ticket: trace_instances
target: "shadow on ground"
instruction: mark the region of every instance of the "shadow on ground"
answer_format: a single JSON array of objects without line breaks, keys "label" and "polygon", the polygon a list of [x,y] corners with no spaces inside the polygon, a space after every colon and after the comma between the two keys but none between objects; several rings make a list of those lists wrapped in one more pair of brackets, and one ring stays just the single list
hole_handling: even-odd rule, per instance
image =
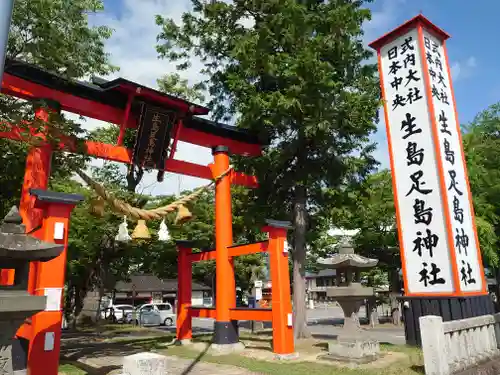
[{"label": "shadow on ground", "polygon": [[[65,343],[61,349],[61,364],[69,364],[84,371],[89,375],[106,375],[115,370],[122,369],[121,357],[127,356],[154,349],[159,344],[173,343],[173,336],[163,337],[145,338],[142,340],[109,342],[77,343]],[[208,345],[204,350],[199,353],[179,375],[186,375],[191,374],[197,364],[201,362],[208,351]],[[96,362],[99,358],[103,359],[103,363],[96,366]],[[87,358],[92,358],[92,364],[86,363]]]},{"label": "shadow on ground", "polygon": [[[113,357],[118,358],[138,353],[153,348],[158,342],[168,342],[172,340],[172,337],[156,338],[145,338],[142,340],[134,340],[133,342],[121,341],[109,343],[110,342],[74,343],[65,343],[61,349],[61,363],[68,363],[86,372],[90,375],[105,375],[114,370],[120,369],[122,367],[121,363],[105,363],[97,368],[85,362],[86,358],[105,358]],[[114,362],[110,360],[106,362]]]}]

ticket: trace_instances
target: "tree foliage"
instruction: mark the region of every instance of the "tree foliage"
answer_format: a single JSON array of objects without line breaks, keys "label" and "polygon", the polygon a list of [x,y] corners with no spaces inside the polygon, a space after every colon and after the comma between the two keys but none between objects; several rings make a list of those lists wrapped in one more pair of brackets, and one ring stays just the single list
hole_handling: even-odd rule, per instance
[{"label": "tree foliage", "polygon": [[[88,15],[103,11],[103,2],[99,0],[52,1],[38,0],[16,0],[14,8],[7,49],[7,69],[12,60],[21,60],[70,78],[78,78],[91,74],[107,74],[117,69],[109,63],[109,56],[104,50],[104,41],[111,36],[111,30],[105,26],[91,27],[88,23]],[[0,138],[0,147],[3,151],[0,160],[0,182],[2,186],[0,197],[2,215],[19,199],[24,176],[25,158],[29,146],[24,143]],[[22,125],[24,119],[33,124],[34,112],[29,103],[0,93],[0,127],[4,129],[5,123]],[[52,169],[54,175],[58,174],[68,176],[68,164],[75,161],[73,157],[59,153],[54,155]],[[62,116],[52,116],[53,125],[60,124],[59,128],[67,134],[80,134],[81,130],[77,124]]]},{"label": "tree foliage", "polygon": [[179,63],[178,68],[187,68],[191,54],[199,57],[209,78],[206,83],[212,99],[210,105],[218,119],[227,119],[237,116],[237,125],[263,133],[271,142],[263,157],[256,160],[240,160],[239,164],[249,172],[256,174],[260,180],[259,205],[262,216],[290,219],[296,227],[292,236],[294,268],[294,302],[295,332],[298,338],[309,336],[305,320],[305,288],[306,236],[308,231],[313,233],[323,217],[321,208],[337,203],[335,191],[343,190],[352,181],[359,181],[370,171],[374,163],[371,153],[373,149],[368,137],[376,128],[374,123],[380,102],[376,66],[364,63],[372,54],[363,47],[361,24],[370,18],[370,11],[362,7],[363,1],[334,0],[329,2],[286,0],[240,0],[229,3],[222,1],[205,2],[192,0],[193,12],[183,14],[182,24],[178,25],[171,19],[157,16],[157,24],[162,26],[158,49],[160,56]]},{"label": "tree foliage", "polygon": [[477,230],[484,261],[487,266],[497,269],[499,259],[498,248],[500,244],[500,171],[498,167],[500,159],[500,103],[496,103],[478,114],[471,123],[465,126],[463,139],[470,186],[473,198]]},{"label": "tree foliage", "polygon": [[335,210],[332,215],[332,219],[337,226],[347,229],[359,229],[355,237],[355,241],[359,252],[365,256],[379,259],[379,265],[386,269],[400,268],[399,250],[392,187],[392,178],[389,170],[382,170],[369,176],[364,182],[348,193],[342,210]]},{"label": "tree foliage", "polygon": [[204,89],[204,85],[201,83],[197,83],[193,85],[190,85],[187,79],[181,78],[180,74],[176,73],[171,73],[163,76],[159,79],[157,81],[160,91],[174,96],[185,100],[199,102],[203,103],[205,100],[205,96],[203,93]]}]

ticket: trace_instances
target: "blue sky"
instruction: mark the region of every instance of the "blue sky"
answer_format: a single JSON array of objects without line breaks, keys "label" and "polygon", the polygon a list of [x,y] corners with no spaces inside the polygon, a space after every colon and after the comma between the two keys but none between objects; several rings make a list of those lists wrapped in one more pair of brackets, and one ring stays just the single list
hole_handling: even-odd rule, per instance
[{"label": "blue sky", "polygon": [[[500,52],[496,47],[498,15],[500,11],[500,0],[482,0],[479,7],[479,1],[453,0],[376,0],[368,6],[373,12],[373,20],[364,26],[366,43],[370,42],[421,12],[434,23],[452,35],[447,43],[454,83],[459,119],[461,123],[470,122],[479,111],[500,100],[500,71],[497,71]],[[154,23],[154,15],[159,14],[172,17],[178,22],[183,12],[190,10],[191,0],[104,0],[106,9],[104,13],[91,17],[92,24],[107,24],[116,31],[106,46],[113,62],[122,68],[115,76],[121,76],[149,86],[156,86],[156,79],[163,74],[175,71],[173,64],[158,59],[154,48],[159,30]],[[177,158],[202,164],[208,164],[211,160],[210,151],[205,149],[183,144],[180,148]],[[380,144],[376,154],[383,167],[389,167],[385,128],[382,122],[374,139]],[[154,176],[146,179],[147,190],[154,194],[172,192],[166,183],[161,186],[154,185]],[[181,74],[193,83],[202,78],[199,73],[201,66],[196,60],[191,69]],[[198,179],[183,177],[182,189],[192,188],[205,182]],[[96,126],[95,122],[89,121],[89,126]]]},{"label": "blue sky", "polygon": [[[409,0],[399,5],[401,5],[387,25],[388,31],[416,15],[420,12],[438,26],[451,35],[447,43],[449,57],[453,68],[455,93],[460,120],[462,123],[471,121],[478,112],[499,100],[500,94],[500,73],[498,61],[500,61],[500,49],[498,49],[498,15],[500,11],[500,1],[494,0],[482,0],[479,6],[477,1],[437,0]],[[371,8],[376,12],[383,10],[384,1],[375,1]]]}]

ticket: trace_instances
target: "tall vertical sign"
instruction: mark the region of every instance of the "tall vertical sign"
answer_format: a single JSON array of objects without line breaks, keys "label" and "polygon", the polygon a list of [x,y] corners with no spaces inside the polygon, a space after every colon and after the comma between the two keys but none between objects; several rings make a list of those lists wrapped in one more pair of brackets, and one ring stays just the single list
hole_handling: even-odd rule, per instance
[{"label": "tall vertical sign", "polygon": [[473,208],[453,91],[445,41],[450,37],[424,17],[419,15],[371,44],[377,53],[391,163],[393,186],[397,215],[400,246],[406,296],[451,296],[483,294],[487,292],[479,245],[475,226]]}]

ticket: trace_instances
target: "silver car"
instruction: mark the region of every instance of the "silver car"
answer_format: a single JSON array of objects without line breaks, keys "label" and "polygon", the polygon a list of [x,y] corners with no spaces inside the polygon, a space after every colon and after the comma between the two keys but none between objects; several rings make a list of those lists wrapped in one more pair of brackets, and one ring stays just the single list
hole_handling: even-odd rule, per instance
[{"label": "silver car", "polygon": [[146,304],[141,306],[136,309],[135,314],[129,313],[126,318],[126,323],[134,323],[138,325],[160,325],[171,326],[175,323],[176,316],[173,312],[172,306],[168,303],[159,303],[157,304]]}]

